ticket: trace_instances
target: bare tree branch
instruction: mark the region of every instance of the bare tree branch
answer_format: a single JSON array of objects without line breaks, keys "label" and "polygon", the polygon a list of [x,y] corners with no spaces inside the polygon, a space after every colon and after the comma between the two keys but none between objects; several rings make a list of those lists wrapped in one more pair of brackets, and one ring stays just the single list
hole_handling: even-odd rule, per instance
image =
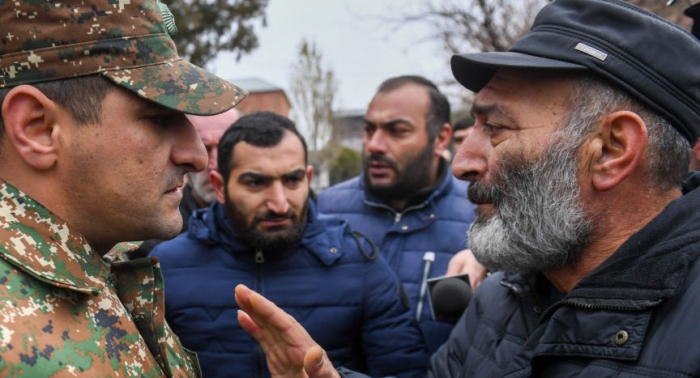
[{"label": "bare tree branch", "polygon": [[330,138],[333,115],[333,105],[338,86],[333,70],[324,66],[322,54],[314,42],[310,42],[304,39],[299,46],[299,53],[297,61],[292,70],[290,82],[290,90],[295,112],[300,118],[300,120],[307,129],[307,139],[309,143],[310,151],[309,157],[311,165],[317,165],[322,162],[320,151]]}]

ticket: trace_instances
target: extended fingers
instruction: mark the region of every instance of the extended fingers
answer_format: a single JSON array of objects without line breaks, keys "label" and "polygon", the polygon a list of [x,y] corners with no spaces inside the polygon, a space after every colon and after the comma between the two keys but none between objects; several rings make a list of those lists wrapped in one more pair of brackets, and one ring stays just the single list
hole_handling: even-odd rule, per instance
[{"label": "extended fingers", "polygon": [[260,332],[260,329],[255,322],[251,319],[249,315],[242,310],[239,310],[237,316],[238,321],[241,326],[244,330],[252,335],[257,339],[256,334]]}]

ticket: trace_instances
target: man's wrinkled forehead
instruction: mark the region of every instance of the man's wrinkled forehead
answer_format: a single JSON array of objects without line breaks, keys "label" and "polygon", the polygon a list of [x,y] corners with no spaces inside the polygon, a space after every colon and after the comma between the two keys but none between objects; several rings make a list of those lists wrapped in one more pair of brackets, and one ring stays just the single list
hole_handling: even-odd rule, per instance
[{"label": "man's wrinkled forehead", "polygon": [[[503,105],[496,104],[494,98],[499,95],[509,96],[514,93],[520,93],[524,91],[514,91],[514,89],[523,88],[528,90],[524,93],[540,94],[547,91],[555,96],[560,96],[568,99],[574,88],[576,80],[584,77],[584,74],[573,72],[530,69],[519,69],[507,68],[498,70],[484,87],[476,93],[474,103],[476,112],[483,109],[493,112],[496,111],[504,112]],[[522,96],[522,101],[528,101],[531,96]],[[551,93],[554,89],[558,93]],[[513,98],[516,102],[519,98]]]},{"label": "man's wrinkled forehead", "polygon": [[504,93],[509,95],[514,85],[529,85],[532,83],[524,82],[527,77],[524,72],[517,72],[523,70],[510,70],[500,69],[490,80],[476,95],[471,110],[471,114],[476,117],[481,116],[496,116],[513,121],[509,115],[510,113],[507,103],[499,100],[499,94]]}]

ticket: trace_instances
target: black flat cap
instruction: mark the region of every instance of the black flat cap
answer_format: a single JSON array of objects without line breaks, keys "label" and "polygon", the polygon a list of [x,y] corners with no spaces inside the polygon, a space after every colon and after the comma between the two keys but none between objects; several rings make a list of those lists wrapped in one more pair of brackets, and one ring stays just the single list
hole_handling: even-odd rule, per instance
[{"label": "black flat cap", "polygon": [[468,89],[477,92],[487,83],[499,68],[528,68],[546,70],[579,71],[591,71],[626,90],[631,95],[663,116],[694,145],[700,134],[700,44],[696,38],[681,28],[655,15],[646,12],[624,1],[610,0],[557,0],[543,8],[537,16],[530,32],[516,42],[508,52],[494,52],[456,55],[452,57],[451,66],[455,78]]}]

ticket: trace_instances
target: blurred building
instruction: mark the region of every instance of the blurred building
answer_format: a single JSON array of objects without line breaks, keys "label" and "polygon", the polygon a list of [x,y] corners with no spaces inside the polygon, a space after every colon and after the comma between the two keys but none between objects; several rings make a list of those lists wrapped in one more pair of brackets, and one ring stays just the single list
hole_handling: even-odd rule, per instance
[{"label": "blurred building", "polygon": [[259,111],[269,111],[288,118],[291,104],[284,89],[262,79],[253,76],[253,78],[231,79],[232,82],[248,91],[249,95],[241,103],[236,106],[237,109],[245,114],[249,114]]},{"label": "blurred building", "polygon": [[333,128],[331,134],[331,140],[335,142],[335,144],[350,148],[358,152],[362,152],[363,125],[365,113],[365,109],[336,110],[333,115]]}]

